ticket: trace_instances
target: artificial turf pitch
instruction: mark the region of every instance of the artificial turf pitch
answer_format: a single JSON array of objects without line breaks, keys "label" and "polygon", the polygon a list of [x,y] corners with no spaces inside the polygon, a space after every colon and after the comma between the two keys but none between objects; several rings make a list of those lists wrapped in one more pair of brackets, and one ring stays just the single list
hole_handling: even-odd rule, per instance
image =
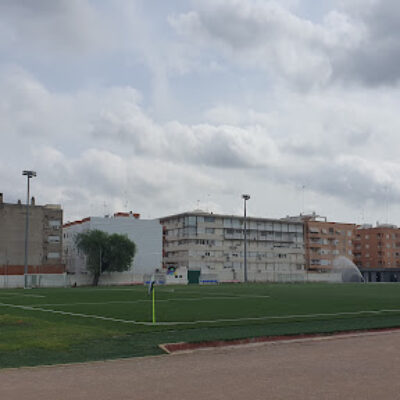
[{"label": "artificial turf pitch", "polygon": [[156,286],[156,324],[152,324],[151,298],[145,286],[22,290],[0,290],[0,368],[85,361],[162,354],[158,344],[184,341],[191,342],[214,340],[226,340],[262,336],[325,333],[353,330],[396,327],[400,326],[400,286],[396,284],[226,284],[215,286]]}]

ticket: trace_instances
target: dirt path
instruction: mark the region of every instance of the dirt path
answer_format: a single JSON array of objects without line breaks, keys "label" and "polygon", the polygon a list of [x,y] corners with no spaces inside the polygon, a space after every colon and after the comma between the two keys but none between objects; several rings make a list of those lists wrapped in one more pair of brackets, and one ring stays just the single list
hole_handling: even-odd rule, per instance
[{"label": "dirt path", "polygon": [[0,370],[0,399],[15,400],[27,400],[124,399],[152,400],[243,399],[316,399],[320,400],[341,399],[400,399],[400,331],[361,335],[361,336],[287,343],[282,342],[198,351],[191,353],[61,366]]}]

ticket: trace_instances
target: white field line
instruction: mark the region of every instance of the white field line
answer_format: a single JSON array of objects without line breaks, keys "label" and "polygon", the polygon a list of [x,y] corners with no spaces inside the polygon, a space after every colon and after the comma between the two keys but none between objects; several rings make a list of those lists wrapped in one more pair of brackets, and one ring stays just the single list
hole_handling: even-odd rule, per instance
[{"label": "white field line", "polygon": [[29,297],[40,298],[44,298],[47,296],[41,295],[30,294],[12,293],[0,293],[0,297],[9,296],[22,296]]},{"label": "white field line", "polygon": [[0,303],[0,306],[15,308],[31,311],[39,311],[57,314],[77,317],[90,318],[108,321],[114,322],[118,322],[130,324],[145,325],[152,325],[152,322],[143,322],[131,320],[126,320],[115,318],[86,314],[69,312],[58,310],[54,310],[36,307],[27,306],[11,304],[4,303]]},{"label": "white field line", "polygon": [[[217,293],[208,289],[208,291],[200,289],[187,289],[183,288],[173,289],[168,289],[161,286],[156,286],[158,292],[167,293],[173,293],[184,294],[191,293],[210,294],[214,296],[225,296],[246,297],[250,297],[246,295],[240,295],[235,293],[229,292],[224,293],[224,292]],[[99,290],[94,289],[90,290],[79,288],[73,289],[79,291],[85,291],[89,294],[93,294],[105,291],[117,291],[130,293],[133,292],[137,292],[140,288],[135,287],[135,289],[111,288],[99,288]],[[269,297],[271,296],[257,295],[252,295],[251,297]],[[144,286],[148,287],[145,285],[141,287],[142,290]]]},{"label": "white field line", "polygon": [[[231,296],[238,295],[237,293],[230,291],[216,290],[212,291],[208,290],[185,289],[182,289],[180,288],[176,290],[173,292],[182,294],[186,293],[190,293],[203,294],[222,295],[224,296],[229,295]],[[158,288],[157,286],[157,290],[164,291],[162,288]]]},{"label": "white field line", "polygon": [[193,325],[205,323],[232,322],[246,321],[267,320],[290,319],[304,318],[329,317],[359,315],[363,314],[367,315],[371,314],[374,315],[386,313],[399,313],[400,309],[365,310],[349,312],[329,313],[303,314],[289,315],[273,316],[251,317],[224,319],[206,320],[167,322],[158,322],[156,323],[121,319],[88,314],[76,313],[58,310],[54,310],[43,308],[28,306],[3,303],[0,303],[0,306],[15,308],[32,311],[39,311],[57,314],[66,315],[77,317],[90,318],[108,321],[126,323],[126,324],[143,325],[149,326],[154,325],[163,326],[186,325]]},{"label": "white field line", "polygon": [[131,288],[122,289],[124,288],[104,288],[102,287],[84,288],[81,287],[73,288],[73,291],[82,291],[88,294],[92,294],[101,292],[110,291],[118,291],[130,293],[131,292],[136,292],[144,288],[144,284],[139,287]]},{"label": "white field line", "polygon": [[[43,303],[37,304],[37,306],[64,306],[85,305],[94,305],[117,304],[127,304],[144,303],[148,303],[152,301],[151,299],[138,299],[140,300],[122,301],[95,302],[87,302],[65,303]],[[215,300],[238,300],[240,297],[198,297],[196,298],[188,298],[166,299],[157,299],[156,302],[158,303],[163,302],[167,302],[174,301],[172,302],[187,301],[192,301]],[[254,297],[257,298],[261,296],[245,296],[250,298]],[[269,298],[269,296],[262,296],[264,298]],[[35,307],[35,304],[30,306]]]}]

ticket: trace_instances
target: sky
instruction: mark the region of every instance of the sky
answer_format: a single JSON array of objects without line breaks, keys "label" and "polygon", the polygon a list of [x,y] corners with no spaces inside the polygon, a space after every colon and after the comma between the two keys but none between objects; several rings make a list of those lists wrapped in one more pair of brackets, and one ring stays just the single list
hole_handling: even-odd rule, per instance
[{"label": "sky", "polygon": [[400,84],[400,3],[396,0],[280,0],[1,0],[0,5],[0,189],[8,203],[26,199],[26,180],[21,170],[35,170],[38,176],[31,181],[31,192],[38,204],[59,203],[63,207],[65,221],[123,211],[138,212],[145,218],[155,218],[196,209],[227,214],[243,214],[243,192],[251,195],[246,207],[250,216],[276,218],[314,212],[332,221],[400,224]]}]

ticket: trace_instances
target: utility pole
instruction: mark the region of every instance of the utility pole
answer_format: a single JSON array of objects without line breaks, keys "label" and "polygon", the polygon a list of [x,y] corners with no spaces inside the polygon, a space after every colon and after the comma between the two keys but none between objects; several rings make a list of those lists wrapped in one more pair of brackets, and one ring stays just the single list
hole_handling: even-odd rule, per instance
[{"label": "utility pole", "polygon": [[242,197],[244,201],[244,281],[246,284],[248,280],[247,275],[247,219],[246,206],[246,202],[250,199],[250,195],[248,194],[243,194]]},{"label": "utility pole", "polygon": [[26,213],[25,236],[25,245],[24,268],[24,289],[25,289],[29,288],[27,280],[28,280],[28,247],[29,225],[29,214],[30,192],[30,180],[32,177],[36,177],[36,174],[37,175],[35,171],[24,170],[22,173],[23,176],[27,176],[27,190]]}]

